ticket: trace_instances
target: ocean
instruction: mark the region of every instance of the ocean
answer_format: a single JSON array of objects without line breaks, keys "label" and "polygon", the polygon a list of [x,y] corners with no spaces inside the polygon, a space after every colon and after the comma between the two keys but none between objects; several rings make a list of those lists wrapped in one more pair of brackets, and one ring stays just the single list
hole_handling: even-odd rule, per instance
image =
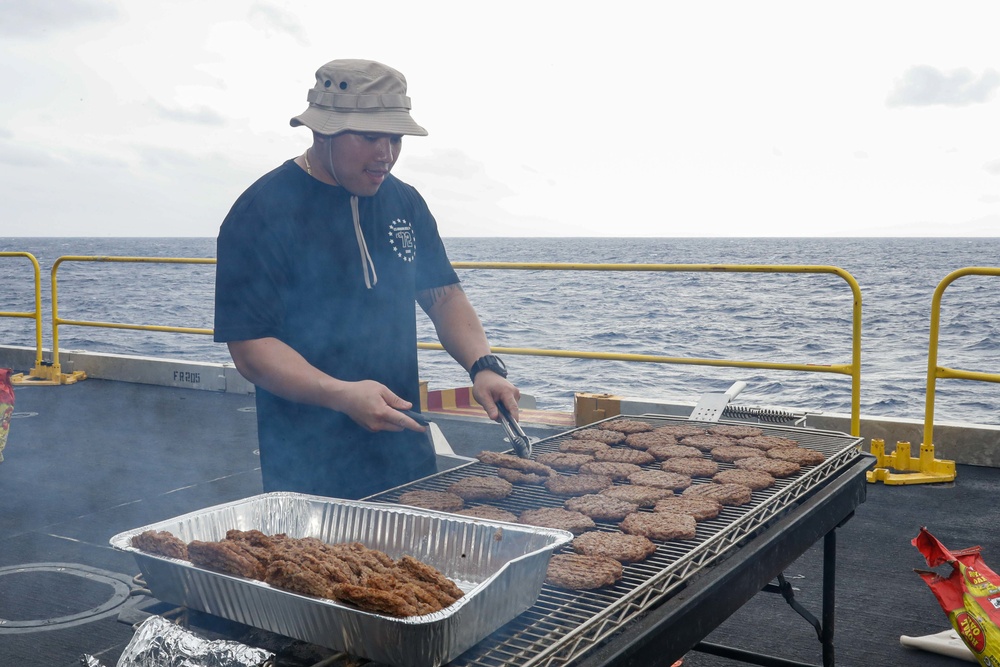
[{"label": "ocean", "polygon": [[[460,276],[494,346],[806,364],[847,364],[851,357],[852,292],[843,278],[826,274],[587,272],[461,270]],[[602,263],[832,265],[849,272],[861,286],[863,318],[861,408],[862,415],[924,419],[932,296],[941,279],[960,267],[996,267],[1000,238],[446,238],[451,261]],[[835,374],[507,355],[510,378],[543,409],[572,410],[575,392],[611,393],[627,397],[696,401],[702,393],[723,391],[739,379],[748,385],[736,401],[745,405],[849,413],[851,378]],[[212,329],[214,266],[64,262],[57,273],[59,318]],[[951,369],[1000,373],[999,292],[996,277],[968,276],[955,281],[943,294],[938,363]],[[211,258],[216,254],[213,238],[0,238],[2,252],[31,252],[42,265],[44,347],[51,349],[50,271],[55,258],[68,255]],[[64,326],[59,331],[59,348],[214,362],[229,361],[225,346],[213,343],[210,336]],[[995,383],[945,379],[936,381],[935,420],[1000,424],[1000,387]],[[26,259],[0,257],[0,313],[33,310],[32,267]],[[433,390],[467,385],[468,377],[443,351],[421,351],[421,375]],[[30,319],[0,317],[0,344],[34,346],[34,326]],[[416,308],[420,341],[436,342],[431,322]]]}]

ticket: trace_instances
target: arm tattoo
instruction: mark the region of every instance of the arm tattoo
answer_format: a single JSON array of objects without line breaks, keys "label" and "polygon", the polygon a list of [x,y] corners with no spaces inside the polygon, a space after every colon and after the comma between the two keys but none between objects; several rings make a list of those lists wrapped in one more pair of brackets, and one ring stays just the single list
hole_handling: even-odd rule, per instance
[{"label": "arm tattoo", "polygon": [[419,300],[424,308],[430,308],[442,299],[450,291],[455,290],[464,291],[461,285],[457,283],[455,284],[432,288],[421,292]]}]

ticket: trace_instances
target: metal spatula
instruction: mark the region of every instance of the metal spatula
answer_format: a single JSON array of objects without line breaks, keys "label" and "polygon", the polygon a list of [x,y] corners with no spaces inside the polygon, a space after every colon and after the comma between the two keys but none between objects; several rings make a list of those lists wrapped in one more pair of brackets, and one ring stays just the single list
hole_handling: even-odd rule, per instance
[{"label": "metal spatula", "polygon": [[689,417],[689,420],[713,422],[717,422],[730,401],[734,398],[746,387],[746,383],[742,381],[736,381],[725,393],[709,393],[702,395]]}]

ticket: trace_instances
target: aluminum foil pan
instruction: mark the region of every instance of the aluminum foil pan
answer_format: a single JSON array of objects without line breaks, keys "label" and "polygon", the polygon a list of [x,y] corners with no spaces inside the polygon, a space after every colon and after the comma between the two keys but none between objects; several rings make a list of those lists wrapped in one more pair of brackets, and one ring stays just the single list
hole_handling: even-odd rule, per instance
[{"label": "aluminum foil pan", "polygon": [[[151,592],[160,600],[184,606],[297,639],[400,667],[436,667],[453,659],[533,605],[541,589],[551,552],[574,538],[566,531],[480,519],[398,505],[336,499],[284,492],[258,495],[123,532],[109,540],[114,548],[132,552]],[[186,561],[143,553],[131,546],[132,537],[146,530],[169,531],[185,542],[221,540],[230,529],[256,529],[268,534],[284,533],[294,538],[313,537],[332,543],[356,541],[396,558],[407,554],[436,568],[459,585],[466,594],[458,602],[439,612],[417,617],[397,618],[366,612],[328,600],[309,597],[274,588],[265,583],[198,568]]]}]

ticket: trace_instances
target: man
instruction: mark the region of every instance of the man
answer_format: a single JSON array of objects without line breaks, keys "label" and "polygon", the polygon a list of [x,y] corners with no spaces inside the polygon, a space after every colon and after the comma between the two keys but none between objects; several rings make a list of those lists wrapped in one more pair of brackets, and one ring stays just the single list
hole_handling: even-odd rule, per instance
[{"label": "man", "polygon": [[290,122],[313,130],[313,143],[305,152],[262,177],[240,196],[220,228],[217,250],[215,341],[226,342],[239,372],[256,386],[259,446],[265,491],[284,490],[355,499],[435,472],[435,456],[421,425],[401,412],[419,403],[418,374],[414,301],[428,314],[444,347],[472,375],[474,396],[492,420],[500,418],[496,404],[501,401],[516,419],[519,391],[507,380],[503,363],[492,354],[482,326],[450,265],[433,216],[416,190],[389,174],[399,155],[403,135],[427,135],[410,117],[405,77],[395,70],[372,61],[337,60],[320,67],[308,96],[309,108]]}]

